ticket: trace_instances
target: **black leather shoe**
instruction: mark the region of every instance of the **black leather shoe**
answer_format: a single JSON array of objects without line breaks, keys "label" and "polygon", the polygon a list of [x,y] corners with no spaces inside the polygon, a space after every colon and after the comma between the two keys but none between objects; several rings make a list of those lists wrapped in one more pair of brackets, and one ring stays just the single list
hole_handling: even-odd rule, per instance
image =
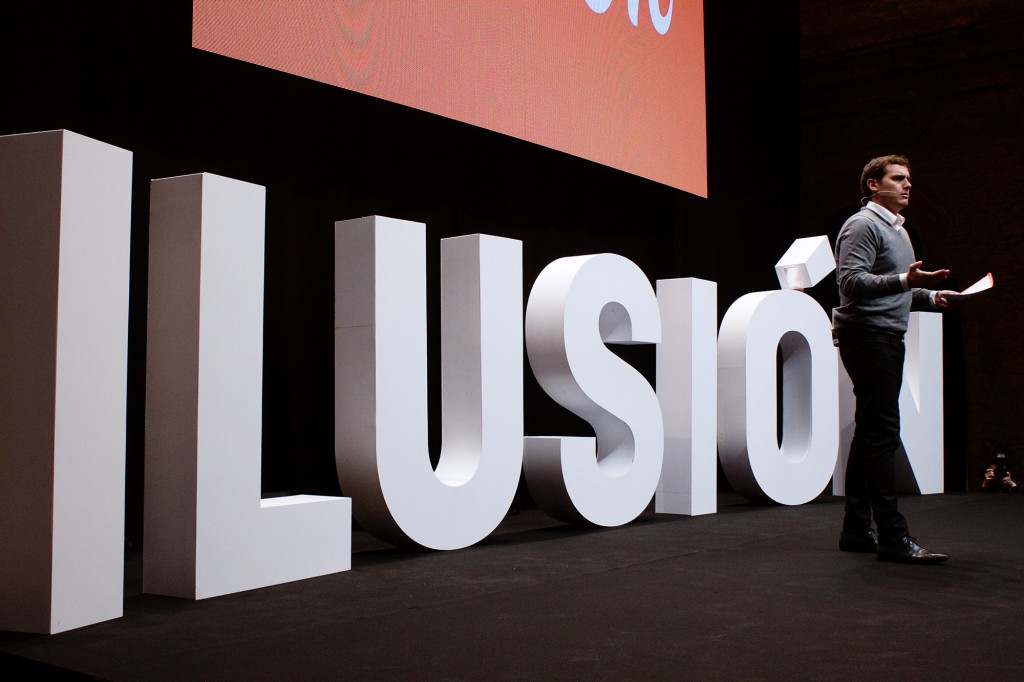
[{"label": "black leather shoe", "polygon": [[877,532],[873,529],[869,529],[865,534],[859,534],[845,530],[841,532],[839,543],[840,551],[849,552],[876,553],[878,545],[878,537]]},{"label": "black leather shoe", "polygon": [[918,564],[939,564],[949,559],[948,555],[931,552],[917,544],[915,539],[911,537],[906,537],[894,543],[879,543],[877,553],[878,560]]}]

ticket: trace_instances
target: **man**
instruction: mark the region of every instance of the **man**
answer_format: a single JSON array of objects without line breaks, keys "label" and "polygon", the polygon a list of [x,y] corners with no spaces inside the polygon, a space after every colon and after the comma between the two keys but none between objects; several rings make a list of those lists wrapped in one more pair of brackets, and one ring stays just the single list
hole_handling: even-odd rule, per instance
[{"label": "man", "polygon": [[[909,160],[901,156],[885,156],[870,160],[861,174],[861,192],[867,204],[843,225],[836,242],[837,278],[841,302],[832,315],[842,361],[853,383],[856,400],[856,426],[846,469],[846,508],[839,548],[844,551],[876,553],[881,560],[928,564],[941,563],[949,556],[925,550],[909,534],[905,518],[898,510],[895,489],[895,454],[899,445],[900,423],[898,400],[902,381],[905,350],[904,339],[911,308],[947,308],[947,291],[933,292],[924,288],[947,279],[949,270],[924,271],[916,259],[900,213],[909,203],[911,184]],[[870,527],[873,515],[878,533]]]}]

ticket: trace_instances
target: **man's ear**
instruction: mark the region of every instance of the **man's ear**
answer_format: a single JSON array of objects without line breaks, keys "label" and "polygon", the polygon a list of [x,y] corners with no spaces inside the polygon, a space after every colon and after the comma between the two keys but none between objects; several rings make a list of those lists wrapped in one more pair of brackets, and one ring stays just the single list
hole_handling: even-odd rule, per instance
[{"label": "man's ear", "polygon": [[873,192],[876,192],[878,187],[878,181],[872,178],[868,178],[866,182],[867,188]]}]

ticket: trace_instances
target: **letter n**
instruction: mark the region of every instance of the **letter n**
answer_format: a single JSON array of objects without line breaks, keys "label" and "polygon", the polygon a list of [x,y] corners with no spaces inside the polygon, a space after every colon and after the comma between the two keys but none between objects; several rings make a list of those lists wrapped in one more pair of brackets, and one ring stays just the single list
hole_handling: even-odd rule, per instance
[{"label": "letter n", "polygon": [[[901,430],[901,448],[897,451],[896,464],[897,485],[900,492],[916,494],[940,493],[944,491],[943,391],[942,340],[942,315],[937,313],[911,312],[905,341],[906,345],[903,380],[899,399]],[[840,362],[839,375],[841,438],[839,456],[833,477],[833,495],[845,495],[845,470],[855,426],[855,399],[849,377]]]}]

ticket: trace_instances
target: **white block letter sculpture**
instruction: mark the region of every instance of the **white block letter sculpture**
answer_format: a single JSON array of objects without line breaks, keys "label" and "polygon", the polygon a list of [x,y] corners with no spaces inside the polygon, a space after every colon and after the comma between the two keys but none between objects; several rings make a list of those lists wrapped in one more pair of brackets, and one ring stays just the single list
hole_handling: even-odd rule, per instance
[{"label": "white block letter sculpture", "polygon": [[605,343],[658,343],[662,337],[658,301],[644,273],[629,260],[611,253],[558,259],[541,271],[530,296],[526,317],[526,343],[531,366],[542,388],[557,402],[590,423],[596,434],[596,453],[594,438],[527,437],[524,467],[531,494],[545,512],[561,520],[613,527],[629,522],[645,509],[656,489],[662,468],[664,437],[661,409],[654,391],[642,375],[607,349]]},{"label": "white block letter sculpture", "polygon": [[[899,399],[901,430],[901,445],[896,458],[897,484],[900,492],[916,494],[940,493],[944,491],[942,316],[938,313],[911,312],[905,341],[906,349],[903,380]],[[845,495],[845,469],[855,426],[855,402],[850,381],[844,369],[840,365],[840,422],[842,430],[840,453],[833,480],[833,494]]]},{"label": "white block letter sculpture", "polygon": [[827,238],[823,236],[796,239],[775,267],[781,289],[802,289],[812,287],[835,269],[835,258]]},{"label": "white block letter sculpture", "polygon": [[344,498],[302,495],[260,500],[264,259],[264,188],[215,175],[199,174],[153,181],[151,194],[146,433],[144,591],[151,593],[199,599],[347,570],[351,555],[351,500]]},{"label": "white block letter sculpture", "polygon": [[51,634],[122,616],[124,525],[125,426],[132,153],[64,130],[0,137],[0,629]]},{"label": "white block letter sculpture", "polygon": [[944,492],[943,385],[942,317],[941,313],[912,312],[905,339],[906,351],[903,382],[899,399],[901,423],[901,448],[896,461],[897,471],[897,482],[903,492],[912,492],[924,494],[940,493]]},{"label": "white block letter sculpture", "polygon": [[[831,341],[831,325],[823,310],[812,298],[796,291],[783,291],[751,293],[738,299],[725,314],[719,334],[719,451],[723,469],[734,488],[749,499],[799,505],[812,500],[826,487],[835,466],[838,443],[838,394],[836,386],[838,354]],[[781,348],[783,359],[783,439],[780,447],[777,432],[777,350]]]},{"label": "white block letter sculpture", "polygon": [[463,236],[441,241],[442,450],[436,471],[432,469],[428,450],[425,228],[422,224],[380,217],[370,217],[336,223],[335,373],[336,463],[342,489],[354,499],[356,520],[370,532],[390,542],[446,550],[472,546],[493,531],[507,512],[517,488],[522,461],[523,408],[522,401],[522,242],[484,235]]},{"label": "white block letter sculpture", "polygon": [[845,473],[850,449],[855,429],[855,413],[856,403],[851,380],[841,360],[841,355],[837,365],[839,400],[839,422],[840,434],[838,455],[832,481],[832,491],[834,495],[845,496]]},{"label": "white block letter sculpture", "polygon": [[717,287],[714,282],[688,278],[658,281],[658,298],[662,322],[662,340],[657,349],[657,394],[662,410],[665,432],[665,451],[661,478],[655,499],[655,512],[688,515],[715,513],[717,502]]}]

